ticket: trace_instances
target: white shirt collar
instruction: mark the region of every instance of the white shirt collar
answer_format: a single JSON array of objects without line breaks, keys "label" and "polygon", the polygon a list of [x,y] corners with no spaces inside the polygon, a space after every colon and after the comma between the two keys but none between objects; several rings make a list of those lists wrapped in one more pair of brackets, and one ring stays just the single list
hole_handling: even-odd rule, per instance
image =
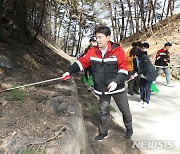
[{"label": "white shirt collar", "polygon": [[108,44],[104,50],[101,48],[100,49],[102,56],[103,57],[104,57],[107,51],[108,46]]}]

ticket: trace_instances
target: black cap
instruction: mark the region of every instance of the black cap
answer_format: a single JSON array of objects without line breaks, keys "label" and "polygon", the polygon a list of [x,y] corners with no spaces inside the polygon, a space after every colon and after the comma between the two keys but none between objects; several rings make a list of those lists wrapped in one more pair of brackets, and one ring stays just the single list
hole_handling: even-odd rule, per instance
[{"label": "black cap", "polygon": [[95,42],[96,40],[95,41],[94,37],[91,37],[89,41],[90,42]]}]

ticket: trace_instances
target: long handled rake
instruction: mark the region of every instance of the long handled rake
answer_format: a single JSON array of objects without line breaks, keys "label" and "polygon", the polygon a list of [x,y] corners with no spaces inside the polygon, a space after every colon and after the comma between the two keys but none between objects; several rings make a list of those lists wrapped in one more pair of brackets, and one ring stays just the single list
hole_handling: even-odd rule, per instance
[{"label": "long handled rake", "polygon": [[[55,78],[47,80],[37,82],[24,85],[13,87],[6,89],[0,90],[0,93],[10,91],[15,89],[24,88],[22,87],[27,87],[40,84],[49,82],[59,80],[63,78],[61,77],[57,77],[59,78]],[[131,80],[133,79],[130,79],[126,81],[127,83]]]},{"label": "long handled rake", "polygon": [[59,80],[63,78],[61,77],[57,77],[59,78],[55,78],[51,79],[38,82],[28,84],[15,87],[7,88],[9,89],[0,90],[0,93],[10,91],[15,89],[24,88],[22,87],[27,87],[40,84],[49,82]]}]

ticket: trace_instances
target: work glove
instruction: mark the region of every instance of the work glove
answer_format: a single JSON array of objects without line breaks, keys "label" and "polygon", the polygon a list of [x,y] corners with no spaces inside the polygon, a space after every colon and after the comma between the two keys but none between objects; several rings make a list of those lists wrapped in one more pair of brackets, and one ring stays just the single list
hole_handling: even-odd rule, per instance
[{"label": "work glove", "polygon": [[138,74],[137,72],[133,75],[131,75],[130,79],[132,80],[139,75]]},{"label": "work glove", "polygon": [[62,76],[62,80],[66,80],[70,79],[70,73],[69,72],[65,72]]},{"label": "work glove", "polygon": [[117,83],[113,82],[111,82],[108,86],[108,92],[110,92],[116,89],[117,85]]}]

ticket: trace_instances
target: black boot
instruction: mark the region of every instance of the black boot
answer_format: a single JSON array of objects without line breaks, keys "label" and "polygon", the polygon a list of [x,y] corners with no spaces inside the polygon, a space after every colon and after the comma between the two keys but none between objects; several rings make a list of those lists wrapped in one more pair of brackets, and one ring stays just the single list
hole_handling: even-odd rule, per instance
[{"label": "black boot", "polygon": [[126,131],[126,136],[128,139],[132,137],[133,135],[133,129],[131,128],[127,128]]}]

